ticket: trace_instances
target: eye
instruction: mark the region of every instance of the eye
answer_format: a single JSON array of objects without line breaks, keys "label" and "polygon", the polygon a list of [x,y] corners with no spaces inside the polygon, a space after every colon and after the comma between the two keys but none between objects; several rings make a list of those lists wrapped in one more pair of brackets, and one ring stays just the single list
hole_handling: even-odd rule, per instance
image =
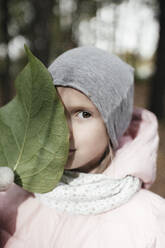
[{"label": "eye", "polygon": [[89,112],[85,111],[80,111],[78,114],[78,116],[81,116],[83,118],[87,118],[91,117],[91,114]]}]

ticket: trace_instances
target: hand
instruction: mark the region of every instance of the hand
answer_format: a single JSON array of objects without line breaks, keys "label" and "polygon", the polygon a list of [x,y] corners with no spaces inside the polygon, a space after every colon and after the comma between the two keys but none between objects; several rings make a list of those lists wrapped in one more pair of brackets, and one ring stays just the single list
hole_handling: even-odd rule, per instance
[{"label": "hand", "polygon": [[12,170],[8,167],[0,167],[0,192],[5,191],[9,188],[14,181],[14,174]]},{"label": "hand", "polygon": [[30,193],[26,191],[22,188],[13,183],[14,178],[14,174],[10,168],[6,167],[0,167],[0,219],[0,247],[4,247],[8,240],[14,233],[16,229],[16,220],[17,216],[18,208],[21,204],[23,202],[31,195]]},{"label": "hand", "polygon": [[60,214],[54,209],[49,208],[44,206],[35,198],[34,194],[28,192],[14,183],[13,182],[6,191],[0,192],[0,247],[7,248],[17,248],[42,247],[55,247],[56,245],[52,243],[52,237],[54,237],[54,232],[59,224],[60,218]]}]

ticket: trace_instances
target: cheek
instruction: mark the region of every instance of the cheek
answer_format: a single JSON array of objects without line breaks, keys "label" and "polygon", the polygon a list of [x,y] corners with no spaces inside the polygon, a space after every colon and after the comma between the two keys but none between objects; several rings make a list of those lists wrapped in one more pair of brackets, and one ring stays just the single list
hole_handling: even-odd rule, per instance
[{"label": "cheek", "polygon": [[93,129],[93,136],[94,146],[97,147],[98,147],[98,148],[99,150],[99,147],[102,152],[106,147],[108,143],[108,138],[105,127],[104,128],[103,124],[97,125],[97,128],[95,129]]},{"label": "cheek", "polygon": [[75,130],[75,144],[76,142],[78,147],[79,145],[84,147],[84,149],[88,149],[91,152],[96,150],[101,152],[104,150],[108,143],[108,137],[106,132],[106,128],[105,128],[103,123],[94,122],[90,122],[83,125],[78,125],[76,129]]}]

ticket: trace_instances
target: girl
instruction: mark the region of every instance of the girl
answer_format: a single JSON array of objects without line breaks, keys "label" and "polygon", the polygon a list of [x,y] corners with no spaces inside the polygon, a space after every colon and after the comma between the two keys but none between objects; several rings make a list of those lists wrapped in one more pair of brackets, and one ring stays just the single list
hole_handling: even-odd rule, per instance
[{"label": "girl", "polygon": [[158,123],[154,114],[145,109],[133,107],[133,68],[118,58],[94,47],[79,47],[66,52],[57,58],[49,68],[51,74],[58,93],[64,106],[70,132],[70,151],[63,175],[57,187],[50,193],[32,195],[13,183],[6,192],[0,193],[0,237],[1,247],[14,248],[24,247],[45,248],[107,248],[112,247],[119,248],[123,247],[152,248],[165,248],[165,199],[147,190],[155,180],[156,170],[156,159],[159,139],[158,134]]}]

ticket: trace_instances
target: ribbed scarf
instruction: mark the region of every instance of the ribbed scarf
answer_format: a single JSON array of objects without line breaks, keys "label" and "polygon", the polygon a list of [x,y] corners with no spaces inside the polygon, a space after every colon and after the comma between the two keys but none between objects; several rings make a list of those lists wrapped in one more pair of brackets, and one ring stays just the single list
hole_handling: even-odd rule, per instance
[{"label": "ribbed scarf", "polygon": [[52,208],[55,208],[60,211],[65,211],[72,214],[78,214],[87,215],[91,214],[93,215],[102,213],[116,208],[128,202],[131,197],[141,188],[141,181],[139,178],[129,175],[121,179],[114,179],[110,178],[106,175],[102,174],[97,174],[87,173],[68,171],[65,170],[63,175],[59,183],[56,188],[52,191],[44,194],[34,194],[43,204]]}]

